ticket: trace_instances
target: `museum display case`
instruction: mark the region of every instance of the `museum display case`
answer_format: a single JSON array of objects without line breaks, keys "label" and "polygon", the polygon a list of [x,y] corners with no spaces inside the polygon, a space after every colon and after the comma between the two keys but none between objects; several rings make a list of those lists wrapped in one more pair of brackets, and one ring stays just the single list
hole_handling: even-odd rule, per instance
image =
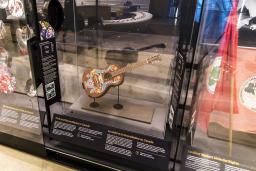
[{"label": "museum display case", "polygon": [[30,1],[14,0],[2,0],[0,6],[0,143],[22,150],[40,155],[45,155],[44,149],[40,118],[37,97],[37,92],[34,87],[30,61],[27,41],[34,36],[33,29],[34,24],[31,17],[26,15],[31,13],[31,8],[26,8]]},{"label": "museum display case", "polygon": [[[168,1],[153,7],[151,3],[156,2],[147,0],[124,1],[120,0],[105,1],[95,0],[85,1],[81,0],[77,1],[70,0],[62,1],[53,0],[45,2],[38,0],[37,7],[40,35],[37,34],[40,60],[40,69],[34,68],[34,73],[39,73],[37,87],[42,83],[43,92],[39,97],[40,110],[43,115],[44,123],[43,130],[46,149],[51,155],[54,151],[58,156],[73,158],[105,168],[115,170],[144,170],[171,170],[171,143],[172,131],[168,125],[173,69],[177,40],[173,26],[167,14],[169,9],[164,4],[168,4]],[[50,10],[51,2],[60,7],[54,16],[54,10]]]},{"label": "museum display case", "polygon": [[196,84],[191,86],[195,90],[192,101],[193,105],[190,114],[190,127],[183,133],[186,137],[186,142],[181,147],[182,154],[180,158],[182,164],[181,171],[208,170],[217,170],[221,171],[236,170],[251,171],[256,170],[256,147],[255,131],[256,93],[256,51],[255,47],[256,3],[254,0],[238,0],[226,1],[218,0],[214,1],[208,0],[200,1],[202,11],[202,15],[194,62],[198,67],[193,70],[191,78]]}]

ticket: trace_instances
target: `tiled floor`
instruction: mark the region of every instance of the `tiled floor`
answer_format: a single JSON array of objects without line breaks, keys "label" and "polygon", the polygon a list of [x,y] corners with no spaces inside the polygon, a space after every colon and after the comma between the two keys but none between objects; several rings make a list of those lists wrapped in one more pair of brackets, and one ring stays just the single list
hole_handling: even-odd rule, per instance
[{"label": "tiled floor", "polygon": [[11,148],[4,146],[0,145],[0,170],[3,171],[73,171],[73,169],[64,166],[35,156],[15,150]]}]

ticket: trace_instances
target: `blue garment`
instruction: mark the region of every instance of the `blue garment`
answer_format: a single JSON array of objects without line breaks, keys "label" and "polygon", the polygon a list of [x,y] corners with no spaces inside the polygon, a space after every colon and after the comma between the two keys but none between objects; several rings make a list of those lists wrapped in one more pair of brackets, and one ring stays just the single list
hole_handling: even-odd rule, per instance
[{"label": "blue garment", "polygon": [[227,11],[229,12],[231,10],[232,6],[232,1],[234,0],[206,0],[205,2],[205,6],[207,10],[214,10],[223,11]]},{"label": "blue garment", "polygon": [[200,22],[200,18],[202,7],[203,0],[198,0],[197,3],[197,5],[195,15],[195,22],[199,23]]},{"label": "blue garment", "polygon": [[225,29],[227,18],[229,14],[232,9],[232,1],[234,0],[205,0],[204,8],[204,12],[202,22],[204,22],[203,34],[203,38],[202,42],[207,43],[217,43],[217,42],[222,35]]}]

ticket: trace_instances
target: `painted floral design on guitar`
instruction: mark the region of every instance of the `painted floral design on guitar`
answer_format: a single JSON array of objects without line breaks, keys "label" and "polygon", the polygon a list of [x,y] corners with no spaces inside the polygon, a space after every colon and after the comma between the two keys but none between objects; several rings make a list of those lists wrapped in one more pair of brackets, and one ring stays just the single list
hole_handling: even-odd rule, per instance
[{"label": "painted floral design on guitar", "polygon": [[83,86],[87,94],[91,97],[95,98],[103,96],[107,91],[110,87],[118,86],[118,85],[122,84],[123,80],[123,74],[112,77],[111,73],[114,71],[118,70],[120,67],[116,65],[111,65],[104,69],[90,69],[86,71],[85,72],[83,76]]},{"label": "painted floral design on guitar", "polygon": [[110,65],[105,69],[89,69],[84,72],[82,80],[83,80],[82,84],[84,89],[85,89],[86,94],[90,97],[97,98],[102,96],[107,92],[110,87],[113,87],[118,86],[122,84],[124,80],[124,73],[128,71],[130,71],[146,64],[152,64],[153,62],[160,61],[161,59],[159,54],[154,56],[153,56],[146,59],[142,61],[140,61],[136,63],[129,64],[121,69],[118,65],[112,64],[114,65]]}]

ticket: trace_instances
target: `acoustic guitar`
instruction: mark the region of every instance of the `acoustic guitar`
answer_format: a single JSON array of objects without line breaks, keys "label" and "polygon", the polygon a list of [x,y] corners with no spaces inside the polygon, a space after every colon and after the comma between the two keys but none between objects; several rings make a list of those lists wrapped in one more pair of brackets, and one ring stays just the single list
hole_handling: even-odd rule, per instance
[{"label": "acoustic guitar", "polygon": [[124,80],[124,73],[128,71],[130,71],[146,64],[151,64],[153,63],[161,60],[160,55],[156,55],[151,57],[150,57],[145,60],[130,64],[122,68],[115,64],[110,65],[105,69],[88,69],[84,72],[82,80],[82,84],[85,91],[88,96],[93,98],[97,98],[101,97],[112,87],[118,86],[122,84]]}]

